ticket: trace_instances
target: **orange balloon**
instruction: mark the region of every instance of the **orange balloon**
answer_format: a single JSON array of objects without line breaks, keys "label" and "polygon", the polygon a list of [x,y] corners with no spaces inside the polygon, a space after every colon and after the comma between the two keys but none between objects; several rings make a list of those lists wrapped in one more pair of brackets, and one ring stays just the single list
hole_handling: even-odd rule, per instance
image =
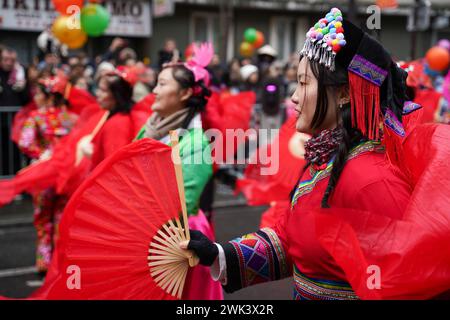
[{"label": "orange balloon", "polygon": [[450,54],[447,49],[441,47],[435,46],[428,50],[425,57],[428,64],[431,70],[438,71],[442,71],[446,70],[449,66],[450,62]]},{"label": "orange balloon", "polygon": [[240,53],[243,57],[247,57],[247,58],[252,56],[254,52],[254,48],[253,45],[247,42],[242,42],[240,48]]},{"label": "orange balloon", "polygon": [[265,39],[264,35],[261,31],[257,31],[257,37],[254,43],[253,44],[254,47],[256,48],[260,48],[265,43]]},{"label": "orange balloon", "polygon": [[84,46],[86,43],[88,39],[87,35],[83,32],[78,34],[74,37],[73,37],[68,41],[65,44],[71,49],[78,49]]}]

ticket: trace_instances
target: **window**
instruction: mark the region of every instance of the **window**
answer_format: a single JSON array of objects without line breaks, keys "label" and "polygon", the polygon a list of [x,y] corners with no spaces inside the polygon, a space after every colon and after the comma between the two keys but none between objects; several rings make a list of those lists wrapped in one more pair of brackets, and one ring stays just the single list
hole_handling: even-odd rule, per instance
[{"label": "window", "polygon": [[190,29],[190,42],[212,42],[217,51],[219,47],[220,23],[219,15],[212,13],[203,13],[197,12],[192,14],[191,18]]},{"label": "window", "polygon": [[275,17],[271,19],[270,38],[270,42],[277,51],[278,53],[278,60],[287,61],[292,53],[297,52],[302,49],[300,47],[303,43],[305,39],[305,35],[308,29],[306,18],[296,19],[292,17]]},{"label": "window", "polygon": [[278,59],[283,61],[287,61],[290,55],[295,49],[295,35],[296,31],[295,24],[295,19],[288,17],[274,17],[271,22],[270,35],[270,42],[275,49],[278,53]]}]

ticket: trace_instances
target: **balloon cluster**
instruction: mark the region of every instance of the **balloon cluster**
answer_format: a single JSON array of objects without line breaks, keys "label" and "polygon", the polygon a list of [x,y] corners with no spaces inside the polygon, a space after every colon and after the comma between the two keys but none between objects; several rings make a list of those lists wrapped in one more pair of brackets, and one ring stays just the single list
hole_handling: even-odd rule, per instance
[{"label": "balloon cluster", "polygon": [[95,0],[89,0],[89,3],[83,7],[84,3],[84,0],[52,0],[54,7],[61,15],[56,18],[52,26],[52,33],[61,43],[65,44],[71,49],[77,49],[83,47],[87,41],[89,35],[95,37],[102,35],[108,27],[110,20],[109,12]]},{"label": "balloon cluster", "polygon": [[244,57],[251,57],[254,53],[255,49],[262,47],[265,42],[265,38],[263,32],[259,31],[254,28],[249,28],[245,30],[244,35],[244,41],[241,43],[240,48],[240,54]]},{"label": "balloon cluster", "polygon": [[444,39],[439,41],[437,45],[429,49],[426,54],[425,58],[428,67],[430,71],[434,71],[439,73],[447,70],[450,66],[450,41]]},{"label": "balloon cluster", "polygon": [[307,37],[314,39],[318,41],[322,40],[325,43],[336,53],[340,51],[342,47],[346,45],[346,41],[344,35],[344,29],[342,23],[343,20],[341,11],[337,8],[333,8],[324,18],[319,20],[307,33]]}]

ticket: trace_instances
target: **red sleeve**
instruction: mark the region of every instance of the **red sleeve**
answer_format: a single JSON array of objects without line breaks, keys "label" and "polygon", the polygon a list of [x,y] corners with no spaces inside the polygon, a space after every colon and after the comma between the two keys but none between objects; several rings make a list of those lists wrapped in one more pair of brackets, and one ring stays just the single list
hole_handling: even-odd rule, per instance
[{"label": "red sleeve", "polygon": [[98,135],[93,141],[94,146],[93,165],[95,166],[124,146],[128,145],[132,141],[133,137],[132,133],[131,122],[129,115],[117,114],[107,121],[105,125]]},{"label": "red sleeve", "polygon": [[410,189],[406,182],[394,179],[382,179],[382,180],[371,183],[361,189],[355,196],[354,200],[357,205],[355,209],[359,209],[396,219],[402,219],[402,218],[410,199]]},{"label": "red sleeve", "polygon": [[70,91],[69,95],[67,99],[69,103],[71,111],[77,114],[81,114],[82,110],[87,106],[96,103],[96,99],[88,92],[84,90],[74,87],[72,87]]},{"label": "red sleeve", "polygon": [[286,208],[284,212],[279,218],[273,229],[277,235],[283,248],[284,248],[285,253],[287,253],[289,248],[287,235],[286,228],[291,210],[290,206]]},{"label": "red sleeve", "polygon": [[368,211],[373,214],[380,215],[395,219],[401,219],[410,200],[412,190],[408,181],[397,168],[389,164],[384,154],[372,152],[357,157],[349,161],[346,165],[344,169],[333,194],[330,201],[331,207],[345,208]]},{"label": "red sleeve", "polygon": [[[264,228],[256,232],[248,234],[230,241],[222,246],[225,254],[227,273],[227,284],[223,287],[228,294],[237,290],[263,282],[279,280],[288,277],[292,275],[292,263],[287,251],[288,250],[286,232],[285,228],[287,220],[290,215],[289,208],[280,219],[279,222],[275,228]],[[262,268],[265,264],[268,268]]]}]

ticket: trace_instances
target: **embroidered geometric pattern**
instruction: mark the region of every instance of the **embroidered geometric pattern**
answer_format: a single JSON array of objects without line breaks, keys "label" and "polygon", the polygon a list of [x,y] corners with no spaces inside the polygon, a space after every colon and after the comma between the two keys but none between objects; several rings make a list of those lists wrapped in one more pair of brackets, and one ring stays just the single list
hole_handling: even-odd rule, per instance
[{"label": "embroidered geometric pattern", "polygon": [[403,115],[407,115],[413,112],[422,108],[422,106],[418,104],[411,101],[406,101],[408,102],[405,102],[403,110]]},{"label": "embroidered geometric pattern", "polygon": [[317,171],[312,177],[310,180],[305,180],[307,181],[300,182],[295,192],[293,199],[292,198],[291,208],[293,208],[297,202],[298,199],[304,195],[309,194],[320,181],[330,176],[331,174],[333,163],[334,158],[330,160],[325,169]]},{"label": "embroidered geometric pattern", "polygon": [[290,270],[288,270],[287,260],[285,254],[284,249],[281,244],[281,242],[274,230],[273,230],[269,228],[264,228],[260,230],[264,232],[265,232],[269,239],[272,246],[275,251],[278,258],[279,263],[280,267],[280,278],[284,278],[285,277],[290,276]]},{"label": "embroidered geometric pattern", "polygon": [[294,264],[294,300],[360,300],[349,284],[345,282],[326,280],[322,280],[309,278],[300,272],[298,268]]},{"label": "embroidered geometric pattern", "polygon": [[367,141],[357,146],[351,150],[348,157],[347,156],[347,161],[348,161],[364,153],[369,152],[377,152],[381,153],[385,151],[384,146],[381,145],[381,142],[375,141]]},{"label": "embroidered geometric pattern", "polygon": [[398,136],[404,137],[405,135],[405,130],[402,124],[397,118],[393,112],[389,109],[388,109],[385,114],[385,125],[395,132]]},{"label": "embroidered geometric pattern", "polygon": [[238,256],[239,266],[242,288],[259,283],[277,280],[287,276],[280,270],[286,270],[286,257],[281,242],[275,232],[270,229],[262,229],[255,233],[249,234],[237,239],[230,241]]},{"label": "embroidered geometric pattern", "polygon": [[355,55],[352,60],[348,68],[348,70],[356,74],[379,87],[381,86],[387,76],[388,72],[367,60],[363,57],[359,55]]},{"label": "embroidered geometric pattern", "polygon": [[[296,205],[299,198],[311,192],[317,184],[317,183],[331,175],[334,159],[332,158],[325,169],[316,171],[310,166],[310,173],[312,177],[311,179],[299,183],[292,199],[291,208],[292,208]],[[371,141],[367,141],[360,144],[351,150],[347,158],[347,162],[348,161],[364,153],[368,152],[377,151],[381,152],[385,149],[382,147],[380,142]]]}]

